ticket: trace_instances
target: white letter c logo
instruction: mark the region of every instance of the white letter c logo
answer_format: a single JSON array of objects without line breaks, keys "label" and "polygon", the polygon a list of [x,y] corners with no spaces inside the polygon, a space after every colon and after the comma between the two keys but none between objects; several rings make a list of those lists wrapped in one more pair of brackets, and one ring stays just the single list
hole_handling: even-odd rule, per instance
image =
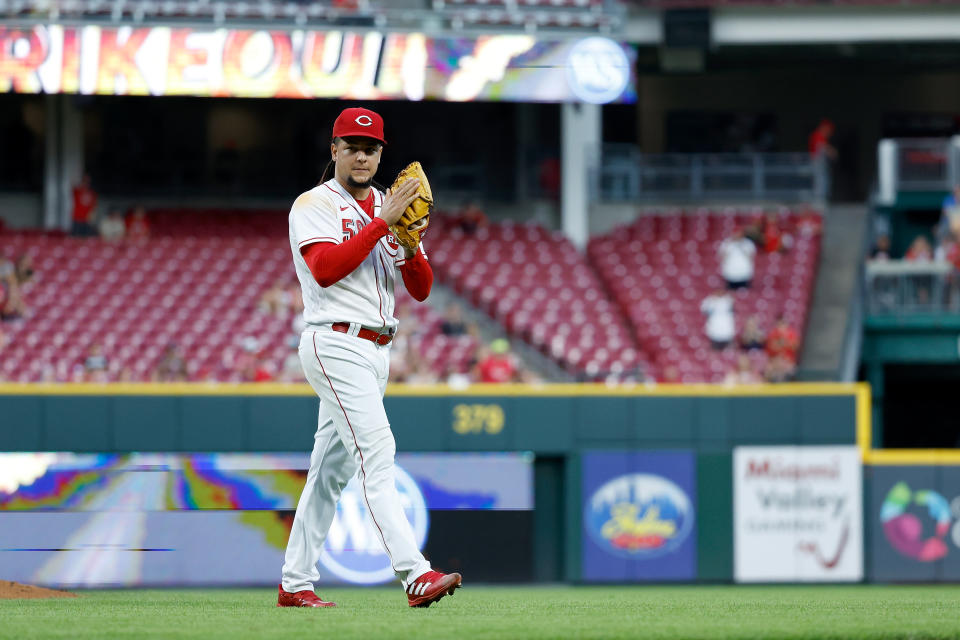
[{"label": "white letter c logo", "polygon": [[373,125],[373,119],[366,115],[361,115],[356,118],[355,121],[358,125],[366,127]]}]

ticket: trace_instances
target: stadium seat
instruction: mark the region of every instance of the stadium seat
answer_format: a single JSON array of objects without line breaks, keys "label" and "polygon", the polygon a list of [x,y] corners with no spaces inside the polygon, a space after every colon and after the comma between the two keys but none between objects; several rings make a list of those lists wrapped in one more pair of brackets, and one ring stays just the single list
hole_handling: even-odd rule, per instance
[{"label": "stadium seat", "polygon": [[[719,274],[717,247],[735,228],[752,222],[762,211],[725,208],[717,211],[701,208],[694,211],[673,211],[642,216],[629,225],[621,225],[608,233],[591,239],[586,253],[612,298],[629,322],[635,339],[650,353],[654,370],[661,372],[668,367],[677,367],[683,382],[720,382],[735,364],[733,351],[718,353],[712,350],[703,333],[704,318],[700,312],[700,304],[708,294],[725,286]],[[817,224],[808,224],[819,217],[814,211],[798,210],[780,214],[782,226],[791,231],[795,243],[786,253],[758,254],[753,287],[735,293],[735,310],[738,333],[747,317],[755,315],[767,331],[781,315],[803,336],[815,276],[820,239]],[[766,357],[762,352],[752,352],[750,356],[755,371],[763,371]]]},{"label": "stadium seat", "polygon": [[511,335],[524,341],[554,360],[568,372],[579,379],[594,380],[639,378],[648,367],[622,315],[604,291],[594,271],[566,237],[537,225],[507,222],[488,226],[469,234],[454,226],[441,223],[432,227],[429,243],[431,264],[441,280],[503,325]]},{"label": "stadium seat", "polygon": [[[287,241],[287,212],[200,210],[161,210],[149,212],[151,238],[145,242],[112,244],[96,239],[76,239],[59,234],[7,233],[1,237],[7,255],[33,254],[36,275],[24,288],[29,308],[28,317],[2,326],[9,342],[0,359],[0,378],[20,382],[80,380],[84,361],[92,344],[102,344],[109,363],[107,380],[148,381],[170,342],[178,343],[192,379],[241,381],[243,372],[230,367],[240,353],[239,343],[247,334],[257,338],[265,367],[278,374],[289,352],[295,312],[275,316],[257,309],[262,294],[276,281],[295,282]],[[440,372],[464,372],[472,365],[478,345],[472,336],[440,340],[434,335],[434,345],[417,345],[431,369]],[[419,326],[437,328],[443,319],[431,306],[415,304],[402,287],[397,296],[398,313],[411,313]]]}]

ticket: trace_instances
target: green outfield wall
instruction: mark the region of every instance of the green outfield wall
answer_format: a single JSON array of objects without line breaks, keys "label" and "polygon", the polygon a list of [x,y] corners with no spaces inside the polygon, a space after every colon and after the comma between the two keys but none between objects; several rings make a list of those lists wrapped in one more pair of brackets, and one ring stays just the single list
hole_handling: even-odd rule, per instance
[{"label": "green outfield wall", "polygon": [[[527,386],[476,386],[461,392],[393,386],[384,401],[400,451],[531,451],[540,455],[561,455],[587,448],[691,448],[703,453],[723,453],[740,444],[852,444],[856,442],[856,385],[795,384],[772,387],[661,386],[626,389],[575,385]],[[244,452],[296,451],[308,448],[317,423],[318,401],[307,385],[0,385],[0,451],[147,452]]]},{"label": "green outfield wall", "polygon": [[[399,386],[389,387],[385,402],[400,452],[479,452],[528,451],[534,453],[534,577],[539,580],[580,580],[584,577],[582,465],[598,452],[679,452],[693,460],[689,493],[695,495],[696,533],[691,537],[694,572],[689,578],[704,582],[733,580],[733,538],[732,451],[741,445],[854,445],[869,428],[869,389],[864,385],[796,383],[778,386],[726,387],[707,385],[617,387],[582,385],[513,386],[477,385],[463,391]],[[317,421],[318,401],[307,385],[0,385],[0,452],[290,452],[310,450]]]}]

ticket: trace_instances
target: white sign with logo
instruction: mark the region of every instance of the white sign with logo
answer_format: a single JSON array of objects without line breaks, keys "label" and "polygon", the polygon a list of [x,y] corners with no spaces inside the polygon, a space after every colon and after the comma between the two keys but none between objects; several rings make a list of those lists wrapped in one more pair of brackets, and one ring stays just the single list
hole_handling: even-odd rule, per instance
[{"label": "white sign with logo", "polygon": [[739,582],[825,581],[859,581],[863,578],[862,484],[860,456],[856,447],[838,446],[790,446],[784,447],[739,447],[735,449],[733,462],[734,494],[735,579]]},{"label": "white sign with logo", "polygon": [[[389,558],[385,552],[376,526],[370,514],[358,479],[355,475],[343,490],[319,562],[333,574],[349,582],[361,584],[377,584],[395,579]],[[395,479],[398,493],[406,515],[411,524],[418,548],[422,549],[426,541],[429,524],[429,517],[424,497],[414,479],[400,466],[395,466]]]},{"label": "white sign with logo", "polygon": [[568,82],[571,90],[578,98],[588,103],[605,104],[618,98],[629,85],[631,70],[631,64],[623,49],[618,43],[603,37],[590,37],[579,41],[573,46],[569,54],[567,73]]}]

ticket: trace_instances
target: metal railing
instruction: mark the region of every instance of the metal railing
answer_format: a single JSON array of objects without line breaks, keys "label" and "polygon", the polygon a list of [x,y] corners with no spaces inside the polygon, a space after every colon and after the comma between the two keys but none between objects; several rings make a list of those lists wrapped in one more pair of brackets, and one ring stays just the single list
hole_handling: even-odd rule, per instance
[{"label": "metal railing", "polygon": [[864,292],[866,300],[866,310],[868,315],[907,315],[919,313],[960,313],[960,275],[949,262],[913,262],[898,260],[899,261],[868,262],[866,266]]},{"label": "metal railing", "polygon": [[895,203],[898,192],[912,191],[945,191],[960,183],[960,135],[948,138],[885,139],[878,142],[878,189],[877,200],[879,204],[891,205]]},{"label": "metal railing", "polygon": [[827,194],[829,176],[827,163],[804,153],[736,153],[652,154],[642,153],[632,145],[607,145],[595,153],[591,167],[591,178],[594,198],[610,202],[654,200],[765,200],[823,202]]}]

